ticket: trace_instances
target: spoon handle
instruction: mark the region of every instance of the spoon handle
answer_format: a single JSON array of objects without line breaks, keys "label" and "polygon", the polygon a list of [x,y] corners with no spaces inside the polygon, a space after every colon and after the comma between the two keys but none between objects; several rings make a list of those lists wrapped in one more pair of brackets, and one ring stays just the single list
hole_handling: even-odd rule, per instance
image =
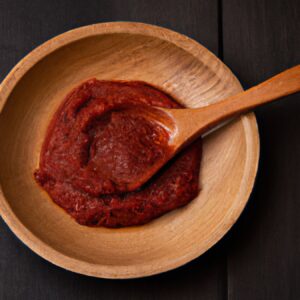
[{"label": "spoon handle", "polygon": [[251,88],[244,92],[229,97],[222,101],[200,109],[195,109],[195,115],[197,110],[206,124],[203,124],[204,130],[205,131],[224,120],[250,110],[261,105],[271,102],[280,98],[300,91],[300,65],[297,65]]},{"label": "spoon handle", "polygon": [[300,91],[300,64],[269,79],[262,83],[236,95],[231,96],[220,102],[204,107],[196,109],[164,109],[175,121],[177,129],[174,132],[171,142],[176,152],[195,138],[205,133],[209,130],[222,122],[240,114],[248,111],[256,107],[278,99],[287,95],[295,93]]}]

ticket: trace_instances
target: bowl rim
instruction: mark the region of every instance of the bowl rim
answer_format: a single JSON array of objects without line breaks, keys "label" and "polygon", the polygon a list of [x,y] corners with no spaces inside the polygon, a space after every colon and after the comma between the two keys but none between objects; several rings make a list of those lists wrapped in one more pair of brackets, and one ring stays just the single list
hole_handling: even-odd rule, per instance
[{"label": "bowl rim", "polygon": [[[156,265],[152,263],[151,265],[135,266],[133,270],[128,268],[128,266],[109,266],[93,264],[70,257],[56,250],[41,240],[30,231],[26,227],[14,213],[5,197],[0,184],[0,214],[5,222],[15,235],[27,246],[34,252],[48,261],[58,266],[73,272],[90,276],[115,279],[136,278],[148,276],[168,271],[181,266],[200,256],[219,241],[228,231],[236,221],[240,215],[249,199],[254,184],[258,166],[260,145],[259,140],[259,135],[255,115],[250,113],[240,118],[249,129],[252,135],[251,138],[252,149],[251,158],[251,165],[248,171],[247,182],[242,199],[228,217],[217,233],[207,242],[205,247],[202,246],[197,253],[189,253],[183,257],[179,257],[174,261],[167,260],[164,265]],[[168,29],[159,26],[135,22],[108,22],[89,25],[73,29],[58,35],[45,42],[33,50],[17,63],[11,70],[2,82],[0,86],[0,114],[6,102],[14,88],[24,75],[37,63],[48,55],[62,47],[88,37],[104,34],[121,33],[138,34],[155,37],[170,42],[194,55],[197,58],[201,55],[205,54],[221,64],[223,69],[232,75],[233,80],[242,88],[238,80],[232,73],[230,69],[211,52],[199,43],[192,39],[184,35]]]}]

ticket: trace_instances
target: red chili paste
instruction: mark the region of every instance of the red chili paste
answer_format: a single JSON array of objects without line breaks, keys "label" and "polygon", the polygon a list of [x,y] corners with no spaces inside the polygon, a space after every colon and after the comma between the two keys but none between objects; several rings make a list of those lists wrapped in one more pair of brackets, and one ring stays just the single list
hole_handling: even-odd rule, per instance
[{"label": "red chili paste", "polygon": [[132,81],[101,81],[92,79],[75,88],[66,98],[54,116],[49,126],[41,151],[39,169],[34,173],[36,181],[44,188],[54,201],[81,224],[91,226],[120,227],[143,224],[167,212],[187,204],[198,194],[198,180],[202,146],[201,139],[195,142],[180,153],[143,186],[133,191],[128,191],[128,184],[132,182],[138,182],[139,178],[154,164],[168,154],[168,133],[161,125],[125,108],[129,106],[154,106],[170,108],[177,108],[181,107],[171,97],[144,82]]}]

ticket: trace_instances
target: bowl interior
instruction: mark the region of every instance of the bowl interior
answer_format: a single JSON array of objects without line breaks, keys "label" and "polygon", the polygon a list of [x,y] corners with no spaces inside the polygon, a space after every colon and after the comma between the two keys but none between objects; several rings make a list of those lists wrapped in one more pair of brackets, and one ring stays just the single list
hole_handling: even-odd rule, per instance
[{"label": "bowl interior", "polygon": [[[41,245],[39,249],[31,247],[43,256],[62,266],[79,272],[102,277],[133,277],[155,273],[169,269],[190,260],[205,251],[222,236],[235,220],[245,204],[253,182],[249,182],[249,176],[257,170],[255,166],[249,172],[249,164],[256,165],[257,158],[249,157],[255,138],[255,120],[250,116],[243,117],[205,138],[203,160],[200,177],[202,190],[197,198],[184,208],[171,212],[144,226],[120,229],[90,228],[79,225],[52,201],[48,196],[34,181],[33,172],[38,166],[40,150],[47,126],[53,114],[68,91],[83,81],[95,77],[99,79],[109,79],[142,80],[150,83],[169,93],[180,102],[189,107],[197,107],[211,103],[240,90],[240,85],[228,69],[205,49],[191,41],[186,41],[186,49],[161,37],[141,34],[116,32],[95,35],[82,38],[57,49],[46,56],[29,69],[14,87],[3,108],[0,120],[0,180],[5,203],[15,219],[22,224],[29,245],[28,239],[32,238],[40,241]],[[188,51],[188,46],[197,47],[197,56]],[[52,259],[55,255],[60,256],[61,260]],[[69,261],[68,265],[63,263],[64,259]]]}]

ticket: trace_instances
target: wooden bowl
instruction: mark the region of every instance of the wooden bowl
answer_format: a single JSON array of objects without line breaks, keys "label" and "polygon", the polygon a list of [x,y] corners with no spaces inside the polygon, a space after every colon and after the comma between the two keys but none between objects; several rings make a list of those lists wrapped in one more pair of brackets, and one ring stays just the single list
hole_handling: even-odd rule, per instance
[{"label": "wooden bowl", "polygon": [[203,160],[200,177],[202,189],[198,197],[185,207],[167,214],[143,226],[120,229],[92,228],[79,225],[50,199],[46,193],[34,182],[33,173],[38,164],[41,145],[50,119],[68,91],[83,81],[94,77],[101,79],[143,80],[163,89],[189,108],[207,105],[242,90],[240,83],[226,66],[203,46],[181,34],[162,28],[145,24],[119,22],[92,25],[67,32],[52,39],[34,50],[15,66],[3,82],[0,88],[0,177],[1,186],[0,211],[3,218],[14,233],[32,250],[49,261],[68,270],[96,277],[113,278],[130,278],[146,276],[170,270],[188,262],[205,252],[225,234],[238,218],[246,203],[252,189],[257,169],[259,153],[259,138],[254,114],[247,114],[205,138]]}]

